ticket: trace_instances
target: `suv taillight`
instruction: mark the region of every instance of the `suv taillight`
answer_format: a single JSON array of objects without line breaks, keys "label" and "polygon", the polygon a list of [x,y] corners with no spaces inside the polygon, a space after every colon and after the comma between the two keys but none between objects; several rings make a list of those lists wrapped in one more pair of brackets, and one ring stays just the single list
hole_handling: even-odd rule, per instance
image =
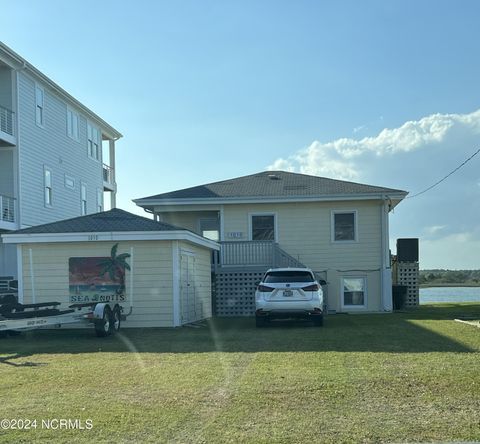
[{"label": "suv taillight", "polygon": [[258,291],[261,292],[272,292],[274,289],[273,288],[262,285],[259,285],[258,287]]},{"label": "suv taillight", "polygon": [[316,284],[312,284],[314,285],[310,285],[306,287],[304,287],[301,289],[304,291],[317,291],[319,290],[319,286]]}]

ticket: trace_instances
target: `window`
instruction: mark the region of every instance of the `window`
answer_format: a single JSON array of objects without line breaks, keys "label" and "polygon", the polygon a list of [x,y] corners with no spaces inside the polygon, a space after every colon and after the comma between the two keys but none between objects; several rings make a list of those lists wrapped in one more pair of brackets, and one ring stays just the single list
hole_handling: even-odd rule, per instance
[{"label": "window", "polygon": [[314,282],[315,279],[312,274],[308,271],[271,271],[266,273],[266,274],[262,281],[266,283],[305,283]]},{"label": "window", "polygon": [[52,175],[51,170],[45,167],[44,168],[44,200],[45,206],[52,206]]},{"label": "window", "polygon": [[336,242],[349,241],[357,241],[356,226],[356,211],[336,211],[332,213],[332,241]]},{"label": "window", "polygon": [[35,87],[35,94],[36,116],[36,124],[39,126],[43,127],[44,125],[44,89],[37,85]]},{"label": "window", "polygon": [[100,160],[99,136],[99,132],[97,128],[93,127],[89,122],[87,125],[87,142],[88,156],[96,160]]},{"label": "window", "polygon": [[82,183],[81,186],[81,213],[82,215],[86,215],[87,213],[87,191],[86,184]]},{"label": "window", "polygon": [[215,241],[219,241],[219,219],[200,219],[200,234],[204,237]]},{"label": "window", "polygon": [[97,189],[97,212],[102,212],[103,210],[103,190],[101,189]]},{"label": "window", "polygon": [[268,215],[251,215],[251,239],[254,240],[274,241],[276,236],[275,235],[275,215],[272,214]]},{"label": "window", "polygon": [[68,137],[78,141],[79,137],[79,115],[75,112],[69,108],[67,106],[67,133]]},{"label": "window", "polygon": [[342,279],[342,305],[345,307],[353,307],[362,308],[366,307],[366,282],[365,278],[361,277],[349,277]]}]

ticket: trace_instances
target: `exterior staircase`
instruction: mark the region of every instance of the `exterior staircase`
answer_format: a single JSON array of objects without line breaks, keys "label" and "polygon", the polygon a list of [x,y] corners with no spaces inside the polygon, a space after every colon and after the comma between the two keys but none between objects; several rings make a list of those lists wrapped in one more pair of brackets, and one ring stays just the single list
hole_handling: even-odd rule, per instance
[{"label": "exterior staircase", "polygon": [[216,316],[253,316],[255,311],[255,291],[258,283],[269,268],[306,267],[301,262],[290,255],[281,248],[278,243],[270,241],[233,241],[231,242],[220,242],[221,248],[219,252],[214,253],[213,270],[213,310]]}]

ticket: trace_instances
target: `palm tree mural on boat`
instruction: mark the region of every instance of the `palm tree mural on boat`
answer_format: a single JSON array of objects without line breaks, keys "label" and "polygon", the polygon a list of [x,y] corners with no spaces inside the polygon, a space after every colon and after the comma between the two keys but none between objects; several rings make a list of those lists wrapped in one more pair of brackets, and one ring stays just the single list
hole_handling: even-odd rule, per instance
[{"label": "palm tree mural on boat", "polygon": [[123,294],[125,290],[125,270],[130,270],[130,266],[126,260],[130,257],[130,253],[123,253],[117,256],[118,243],[111,248],[111,253],[110,257],[103,259],[99,262],[100,270],[100,275],[108,274],[110,278],[113,282],[117,282],[121,285],[117,291],[117,294]]}]

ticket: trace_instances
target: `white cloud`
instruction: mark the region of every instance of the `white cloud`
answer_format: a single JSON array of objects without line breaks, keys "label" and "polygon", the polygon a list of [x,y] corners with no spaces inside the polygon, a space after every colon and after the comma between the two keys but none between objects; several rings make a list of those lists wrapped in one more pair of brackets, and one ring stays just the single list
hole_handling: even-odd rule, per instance
[{"label": "white cloud", "polygon": [[478,251],[480,251],[480,240],[474,238],[471,233],[457,233],[446,237],[433,240],[421,240],[420,247],[421,256],[429,259],[422,267],[431,269],[436,268],[463,269],[478,269],[479,265]]},{"label": "white cloud", "polygon": [[433,235],[437,234],[446,228],[446,226],[444,225],[434,225],[425,228],[425,232],[428,234]]},{"label": "white cloud", "polygon": [[303,173],[322,175],[342,179],[355,179],[361,176],[358,167],[352,160],[371,155],[384,156],[424,149],[429,146],[440,143],[445,140],[448,135],[456,130],[461,130],[480,135],[480,109],[470,114],[434,114],[423,118],[417,121],[409,121],[397,128],[391,129],[385,128],[376,136],[359,139],[347,138],[342,138],[329,142],[314,141],[306,148],[302,149],[285,159],[281,158],[268,167],[272,169],[281,167],[289,171],[299,171]]},{"label": "white cloud", "polygon": [[[313,141],[310,145],[272,163],[269,169],[279,169],[406,190],[413,195],[427,188],[449,173],[474,153],[478,146],[480,131],[480,109],[469,114],[434,114],[415,121],[409,121],[396,128],[391,129],[385,128],[374,137],[354,138],[341,138],[327,142]],[[451,267],[457,262],[464,268],[478,268],[480,264],[477,251],[480,251],[480,186],[480,153],[460,170],[432,190],[415,198],[405,200],[391,216],[391,238],[408,237],[419,237],[421,248],[421,267],[432,268],[443,263]]]},{"label": "white cloud", "polygon": [[354,128],[353,129],[353,133],[355,133],[355,134],[365,129],[366,129],[368,128],[364,125],[360,125]]}]

